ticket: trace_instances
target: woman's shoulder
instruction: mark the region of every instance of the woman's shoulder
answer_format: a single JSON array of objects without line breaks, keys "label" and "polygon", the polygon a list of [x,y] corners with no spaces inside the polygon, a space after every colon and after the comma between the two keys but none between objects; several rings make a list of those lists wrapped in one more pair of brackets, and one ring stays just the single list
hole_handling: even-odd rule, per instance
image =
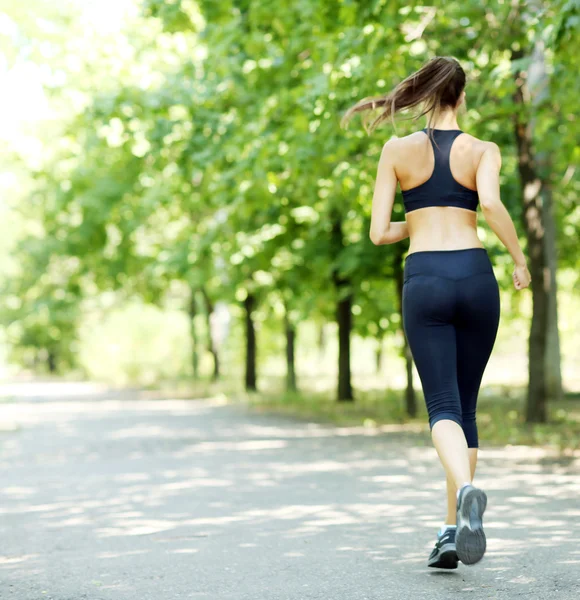
[{"label": "woman's shoulder", "polygon": [[[424,142],[427,136],[427,131],[423,129],[415,131],[404,136],[393,136],[387,142],[400,145],[412,145]],[[492,141],[479,138],[467,131],[463,130],[457,130],[462,132],[462,138],[470,141],[473,143],[478,143],[484,145],[492,145],[496,144]]]},{"label": "woman's shoulder", "polygon": [[494,142],[490,140],[483,140],[464,131],[465,135],[462,135],[458,141],[463,147],[461,152],[470,152],[474,166],[477,168],[481,159],[485,153],[493,154],[495,156],[500,156],[500,150],[498,145]]},{"label": "woman's shoulder", "polygon": [[400,157],[405,154],[415,152],[421,148],[425,148],[425,143],[426,137],[424,133],[420,131],[417,131],[401,137],[393,136],[386,141],[383,146],[384,150]]},{"label": "woman's shoulder", "polygon": [[481,149],[485,149],[489,148],[493,146],[497,147],[496,143],[492,141],[479,138],[468,132],[462,131],[464,135],[460,136],[466,141],[476,146],[481,147]]},{"label": "woman's shoulder", "polygon": [[[413,156],[416,152],[424,151],[429,148],[429,144],[426,143],[427,137],[425,130],[420,130],[401,137],[395,136],[392,137],[384,143],[383,147],[386,152],[403,160],[408,156]],[[462,130],[462,135],[458,136],[456,143],[462,147],[462,151],[471,151],[475,157],[480,157],[487,150],[494,152],[499,152],[499,147],[495,142],[478,138],[470,133]]]},{"label": "woman's shoulder", "polygon": [[[403,136],[392,136],[384,145],[390,148],[401,150],[407,148],[413,149],[414,148],[425,145],[427,138],[427,134],[425,130],[419,130]],[[487,148],[491,145],[495,145],[494,142],[487,141],[476,137],[468,132],[461,130],[461,135],[458,140],[461,143],[466,143]]]}]

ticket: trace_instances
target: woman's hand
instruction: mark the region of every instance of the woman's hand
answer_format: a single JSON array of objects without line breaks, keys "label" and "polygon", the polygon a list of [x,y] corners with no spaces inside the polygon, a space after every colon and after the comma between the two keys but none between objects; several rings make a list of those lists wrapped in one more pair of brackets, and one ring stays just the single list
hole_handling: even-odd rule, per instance
[{"label": "woman's hand", "polygon": [[519,265],[515,266],[512,276],[514,284],[515,289],[520,290],[528,287],[531,281],[531,275],[528,269],[526,263]]}]

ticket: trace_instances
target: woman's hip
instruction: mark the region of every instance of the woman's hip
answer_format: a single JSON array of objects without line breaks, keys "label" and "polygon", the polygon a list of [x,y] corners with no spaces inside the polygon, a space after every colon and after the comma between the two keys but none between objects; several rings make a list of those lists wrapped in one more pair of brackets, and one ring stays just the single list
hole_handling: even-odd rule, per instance
[{"label": "woman's hip", "polygon": [[431,276],[455,281],[467,278],[482,273],[487,273],[494,275],[492,264],[486,249],[478,247],[455,250],[436,250],[418,251],[407,255],[404,264],[404,281],[406,282],[413,277],[420,275]]}]

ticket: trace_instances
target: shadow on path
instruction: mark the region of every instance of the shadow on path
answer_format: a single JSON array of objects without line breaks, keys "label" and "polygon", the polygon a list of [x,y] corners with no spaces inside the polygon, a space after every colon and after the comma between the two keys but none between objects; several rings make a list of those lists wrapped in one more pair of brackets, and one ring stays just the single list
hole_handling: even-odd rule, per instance
[{"label": "shadow on path", "polygon": [[378,433],[373,430],[298,422],[286,417],[253,413],[244,407],[219,400],[140,400],[135,393],[104,392],[89,386],[72,388],[53,384],[15,395],[15,401],[0,405],[2,421],[17,427],[0,434],[0,579],[2,598],[71,600],[207,598],[212,599],[322,599],[326,600],[448,598],[464,590],[472,599],[521,598],[572,600],[580,596],[580,459],[553,460],[544,450],[522,447],[481,451],[476,483],[489,493],[485,524],[489,551],[479,564],[447,573],[426,568],[426,560],[445,514],[444,475],[433,448],[409,434]]}]

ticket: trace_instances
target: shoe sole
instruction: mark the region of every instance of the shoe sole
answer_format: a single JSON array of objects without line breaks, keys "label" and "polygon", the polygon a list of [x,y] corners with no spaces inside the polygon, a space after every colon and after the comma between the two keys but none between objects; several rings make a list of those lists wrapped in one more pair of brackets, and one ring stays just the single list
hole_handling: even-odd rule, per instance
[{"label": "shoe sole", "polygon": [[467,565],[475,564],[481,560],[485,553],[486,549],[486,537],[483,529],[482,518],[486,508],[487,502],[487,496],[481,489],[473,488],[466,491],[463,495],[460,508],[457,514],[456,547],[458,557],[461,562]]},{"label": "shoe sole", "polygon": [[430,567],[446,569],[456,569],[458,566],[458,556],[456,550],[455,544],[445,544],[440,550],[438,555],[429,561],[428,566]]}]

